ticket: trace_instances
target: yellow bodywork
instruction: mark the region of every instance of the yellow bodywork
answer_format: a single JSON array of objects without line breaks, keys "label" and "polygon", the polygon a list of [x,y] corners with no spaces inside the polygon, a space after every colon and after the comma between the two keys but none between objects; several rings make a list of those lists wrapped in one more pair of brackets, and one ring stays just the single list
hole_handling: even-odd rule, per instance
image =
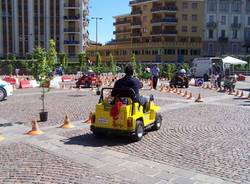
[{"label": "yellow bodywork", "polygon": [[[118,119],[113,121],[113,117],[109,115],[112,108],[112,106],[106,101],[108,100],[104,100],[104,101],[96,105],[95,119],[96,120],[92,121],[92,126],[96,128],[107,129],[119,130],[129,132],[135,130],[136,126],[136,121],[139,119],[143,121],[144,127],[146,127],[154,123],[156,118],[156,114],[159,110],[161,108],[153,103],[155,102],[149,102],[148,112],[144,113],[143,112],[143,108],[141,105],[139,108],[139,104],[138,102],[132,103],[130,99],[130,104],[126,105],[122,105],[119,112]],[[128,127],[128,121],[132,122],[132,126]]]}]

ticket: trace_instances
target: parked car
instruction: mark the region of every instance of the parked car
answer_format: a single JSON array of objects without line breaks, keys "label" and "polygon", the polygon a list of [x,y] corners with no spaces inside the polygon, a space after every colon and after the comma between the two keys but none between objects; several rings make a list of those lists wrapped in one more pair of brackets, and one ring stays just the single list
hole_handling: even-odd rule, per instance
[{"label": "parked car", "polygon": [[14,95],[13,94],[13,86],[5,81],[4,81],[0,79],[0,101],[2,101],[8,96]]},{"label": "parked car", "polygon": [[79,88],[83,86],[87,87],[96,86],[97,80],[98,77],[96,73],[92,72],[89,71],[89,72],[82,73],[82,76],[78,79],[76,83],[76,87]]}]

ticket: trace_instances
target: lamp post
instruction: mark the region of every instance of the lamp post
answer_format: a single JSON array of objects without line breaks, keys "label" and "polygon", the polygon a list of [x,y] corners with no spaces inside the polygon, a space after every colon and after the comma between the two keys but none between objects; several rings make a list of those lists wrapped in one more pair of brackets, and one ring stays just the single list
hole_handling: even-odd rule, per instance
[{"label": "lamp post", "polygon": [[91,19],[95,19],[96,21],[96,54],[97,56],[97,52],[98,48],[97,50],[98,46],[98,20],[102,20],[104,18],[98,17],[91,17]]}]

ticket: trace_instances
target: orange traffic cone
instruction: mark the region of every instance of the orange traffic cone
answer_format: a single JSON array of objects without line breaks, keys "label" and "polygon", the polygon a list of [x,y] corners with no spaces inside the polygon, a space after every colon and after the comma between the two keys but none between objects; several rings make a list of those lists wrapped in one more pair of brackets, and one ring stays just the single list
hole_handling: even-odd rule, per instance
[{"label": "orange traffic cone", "polygon": [[188,95],[187,91],[185,91],[185,93],[181,96],[183,97],[187,97]]},{"label": "orange traffic cone", "polygon": [[201,96],[199,92],[198,98],[194,101],[197,102],[204,102],[204,101]]},{"label": "orange traffic cone", "polygon": [[160,92],[165,92],[165,86],[161,84]]},{"label": "orange traffic cone", "polygon": [[73,125],[72,125],[67,115],[66,114],[63,124],[59,127],[61,128],[70,129],[68,128],[72,128],[75,126]]},{"label": "orange traffic cone", "polygon": [[31,130],[25,134],[32,135],[40,135],[45,133],[40,130],[39,129],[38,125],[36,120],[33,120],[32,123],[32,130]]},{"label": "orange traffic cone", "polygon": [[84,120],[83,123],[91,124],[91,121],[93,114],[91,111],[87,120],[86,118],[85,122]]},{"label": "orange traffic cone", "polygon": [[189,100],[193,98],[192,95],[191,91],[189,95],[186,99],[188,99]]}]

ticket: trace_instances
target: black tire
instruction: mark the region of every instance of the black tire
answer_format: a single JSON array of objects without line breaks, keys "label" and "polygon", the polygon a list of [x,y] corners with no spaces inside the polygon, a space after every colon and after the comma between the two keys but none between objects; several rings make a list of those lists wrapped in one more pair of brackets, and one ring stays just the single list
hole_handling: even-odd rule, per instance
[{"label": "black tire", "polygon": [[102,138],[105,134],[106,133],[93,129],[92,131],[96,138]]},{"label": "black tire", "polygon": [[162,115],[158,113],[156,115],[156,119],[154,123],[154,126],[152,128],[153,131],[156,131],[160,129],[162,124]]},{"label": "black tire", "polygon": [[185,87],[188,88],[189,86],[188,82],[187,84],[186,82]]},{"label": "black tire", "polygon": [[2,101],[6,98],[7,94],[4,88],[0,88],[0,101]]},{"label": "black tire", "polygon": [[90,88],[90,83],[88,82],[86,82],[85,86],[88,88]]},{"label": "black tire", "polygon": [[141,140],[143,138],[144,132],[144,126],[142,121],[141,120],[137,120],[136,123],[136,128],[135,133],[132,138],[133,138],[133,141],[137,141],[136,142]]}]

